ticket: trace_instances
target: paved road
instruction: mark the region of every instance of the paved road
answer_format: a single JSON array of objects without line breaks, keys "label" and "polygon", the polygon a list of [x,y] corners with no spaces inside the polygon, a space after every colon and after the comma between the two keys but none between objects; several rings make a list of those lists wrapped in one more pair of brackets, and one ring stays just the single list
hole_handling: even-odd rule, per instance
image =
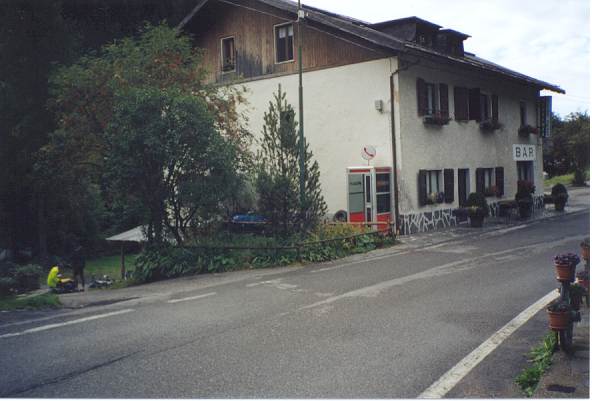
[{"label": "paved road", "polygon": [[[310,398],[415,398],[438,378],[510,320],[555,287],[551,258],[558,252],[578,250],[580,240],[589,233],[589,214],[582,213],[470,236],[417,249],[399,248],[337,262],[301,268],[224,275],[206,285],[199,281],[184,281],[178,292],[156,291],[154,296],[24,324],[0,323],[0,397],[201,398]],[[62,323],[71,324],[47,328]]]}]

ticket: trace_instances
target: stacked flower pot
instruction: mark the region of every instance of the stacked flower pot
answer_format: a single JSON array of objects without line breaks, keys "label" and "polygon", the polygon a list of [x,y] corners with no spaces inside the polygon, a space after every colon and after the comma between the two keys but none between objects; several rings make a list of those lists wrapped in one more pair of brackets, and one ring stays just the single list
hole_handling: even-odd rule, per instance
[{"label": "stacked flower pot", "polygon": [[582,293],[579,289],[579,287],[572,284],[575,280],[576,276],[576,267],[580,260],[579,256],[570,253],[557,255],[554,259],[555,265],[556,278],[561,284],[561,292],[562,296],[557,300],[548,305],[547,310],[549,318],[549,326],[551,330],[558,331],[566,330],[570,328],[572,322],[580,320],[579,310]]},{"label": "stacked flower pot", "polygon": [[586,299],[586,303],[589,307],[589,294],[590,290],[589,285],[589,240],[588,238],[581,243],[581,256],[585,263],[585,269],[577,273],[576,277],[577,279],[577,284],[584,289],[584,296]]}]

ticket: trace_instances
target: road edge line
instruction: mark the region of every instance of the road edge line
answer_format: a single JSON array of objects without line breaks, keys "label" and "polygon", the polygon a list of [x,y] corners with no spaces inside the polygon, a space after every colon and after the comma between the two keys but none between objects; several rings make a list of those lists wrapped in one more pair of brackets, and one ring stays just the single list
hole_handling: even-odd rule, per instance
[{"label": "road edge line", "polygon": [[557,291],[553,290],[526,309],[505,325],[443,375],[429,387],[416,398],[427,399],[442,398],[487,356],[497,348],[500,344],[549,303],[558,297]]},{"label": "road edge line", "polygon": [[200,299],[212,296],[217,294],[216,292],[213,292],[209,293],[199,295],[184,298],[176,299],[172,299],[167,301],[167,303],[172,304],[189,301]]},{"label": "road edge line", "polygon": [[83,318],[65,322],[47,325],[25,330],[20,332],[10,333],[0,335],[0,339],[20,336],[33,333],[44,331],[56,328],[90,321],[109,317],[123,314],[133,312],[136,310],[132,309],[125,309],[117,311],[104,314],[91,316]]}]

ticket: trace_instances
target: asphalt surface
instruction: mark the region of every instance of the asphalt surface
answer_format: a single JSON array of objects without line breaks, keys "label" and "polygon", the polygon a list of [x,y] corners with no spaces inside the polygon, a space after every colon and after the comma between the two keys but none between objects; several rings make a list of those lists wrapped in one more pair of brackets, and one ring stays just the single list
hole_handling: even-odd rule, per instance
[{"label": "asphalt surface", "polygon": [[[38,314],[25,321],[6,319],[0,325],[0,397],[121,398],[414,398],[506,323],[556,287],[551,256],[561,252],[578,252],[580,240],[589,235],[589,214],[585,212],[482,233],[476,229],[474,234],[438,244],[420,247],[401,247],[321,265],[262,272],[244,272],[201,280],[181,280],[175,289],[159,285],[144,288],[151,296],[130,296],[116,303],[46,316]],[[469,377],[449,394],[459,396],[471,394]],[[488,369],[505,368],[494,363]],[[70,322],[66,326],[45,327]]]}]

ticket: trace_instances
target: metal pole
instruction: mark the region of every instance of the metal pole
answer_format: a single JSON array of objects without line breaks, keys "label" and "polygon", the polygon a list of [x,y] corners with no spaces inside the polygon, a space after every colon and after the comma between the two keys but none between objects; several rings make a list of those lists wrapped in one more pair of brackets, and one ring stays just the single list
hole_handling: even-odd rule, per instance
[{"label": "metal pole", "polygon": [[302,57],[303,25],[302,21],[304,16],[301,6],[301,0],[298,0],[298,57],[299,79],[299,134],[300,148],[299,152],[300,172],[300,203],[301,215],[304,216],[305,192],[305,153],[304,130],[303,90],[303,66]]}]

